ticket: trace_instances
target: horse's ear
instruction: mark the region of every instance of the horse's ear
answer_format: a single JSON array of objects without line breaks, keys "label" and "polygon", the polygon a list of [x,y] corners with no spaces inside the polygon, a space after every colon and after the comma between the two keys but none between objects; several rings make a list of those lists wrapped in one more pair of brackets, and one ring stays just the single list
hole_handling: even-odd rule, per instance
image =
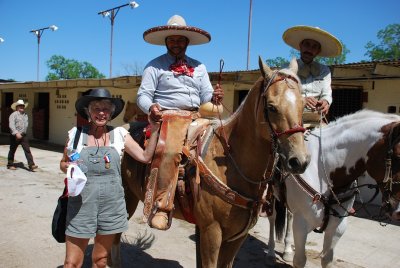
[{"label": "horse's ear", "polygon": [[265,79],[270,79],[272,76],[272,71],[269,66],[265,63],[264,62],[261,57],[260,55],[259,57],[259,67],[262,74]]},{"label": "horse's ear", "polygon": [[294,56],[290,62],[289,67],[290,71],[291,69],[296,75],[298,71],[298,65],[297,61],[295,57]]}]

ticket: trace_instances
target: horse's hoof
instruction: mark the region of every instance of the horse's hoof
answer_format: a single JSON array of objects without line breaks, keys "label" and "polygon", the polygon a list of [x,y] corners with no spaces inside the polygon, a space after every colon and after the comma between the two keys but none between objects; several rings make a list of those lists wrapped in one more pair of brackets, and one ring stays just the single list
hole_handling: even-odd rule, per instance
[{"label": "horse's hoof", "polygon": [[169,228],[168,223],[168,216],[166,212],[158,211],[160,212],[156,212],[151,221],[151,227],[161,230],[166,230]]},{"label": "horse's hoof", "polygon": [[293,260],[294,254],[292,253],[284,253],[282,257],[282,259],[286,262],[292,262]]}]

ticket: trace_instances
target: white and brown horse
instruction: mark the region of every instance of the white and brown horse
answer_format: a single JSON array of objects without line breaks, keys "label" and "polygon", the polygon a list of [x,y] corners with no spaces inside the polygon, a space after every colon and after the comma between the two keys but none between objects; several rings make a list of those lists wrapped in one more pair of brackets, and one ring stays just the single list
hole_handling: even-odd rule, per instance
[{"label": "white and brown horse", "polygon": [[[201,157],[192,161],[186,169],[186,176],[196,196],[193,207],[193,215],[199,231],[200,241],[200,254],[203,268],[212,267],[232,267],[236,255],[247,236],[248,232],[257,221],[261,198],[278,153],[281,157],[282,162],[287,170],[296,174],[303,173],[310,159],[304,143],[304,130],[301,126],[303,105],[299,80],[296,74],[298,65],[294,59],[288,68],[273,72],[260,58],[259,63],[262,76],[255,84],[237,111],[221,125],[213,129],[213,133],[203,144]],[[146,166],[135,161],[125,154],[122,165],[122,173],[126,191],[126,200],[129,217],[133,215],[140,200],[144,199],[144,181],[146,174]],[[119,258],[118,253],[119,239],[113,247],[113,264],[117,266]],[[184,219],[182,211],[176,201],[174,217]],[[200,163],[200,183],[196,184],[196,167],[193,162]],[[193,185],[198,185],[197,190],[193,189]]]},{"label": "white and brown horse", "polygon": [[[391,219],[400,221],[400,117],[392,114],[386,114],[368,110],[363,110],[356,113],[343,117],[321,129],[314,129],[306,138],[306,143],[311,156],[311,161],[305,172],[301,175],[294,175],[288,174],[284,180],[288,207],[293,214],[293,225],[288,224],[285,240],[285,250],[283,254],[285,261],[292,252],[290,243],[291,227],[293,227],[295,250],[293,261],[294,267],[304,267],[306,263],[305,247],[307,236],[312,230],[324,231],[324,241],[321,256],[321,267],[332,267],[334,251],[336,244],[345,231],[347,223],[347,216],[351,215],[352,208],[354,201],[354,193],[357,188],[353,183],[366,172],[375,180],[382,194],[382,212],[386,213]],[[269,254],[274,255],[274,218],[270,217],[270,226]]]}]

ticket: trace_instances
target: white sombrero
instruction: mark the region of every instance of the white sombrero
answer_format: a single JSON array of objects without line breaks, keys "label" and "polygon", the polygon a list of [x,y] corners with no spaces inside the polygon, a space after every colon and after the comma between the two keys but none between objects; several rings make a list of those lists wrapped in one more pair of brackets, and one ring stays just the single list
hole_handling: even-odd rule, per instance
[{"label": "white sombrero", "polygon": [[328,57],[335,57],[341,55],[342,51],[342,45],[340,41],[336,37],[329,33],[317,27],[307,26],[299,25],[301,26],[295,26],[288,29],[283,33],[283,39],[285,43],[294,48],[300,50],[299,44],[305,39],[311,39],[316,41],[321,44],[321,51],[317,56]]},{"label": "white sombrero", "polygon": [[211,36],[208,32],[196,27],[187,26],[184,18],[178,15],[174,15],[168,20],[167,25],[154,27],[147,30],[143,33],[143,37],[145,41],[151,44],[158,45],[165,45],[165,41],[166,37],[174,35],[179,35],[187,37],[189,40],[189,45],[195,45],[204,44],[210,42]]},{"label": "white sombrero", "polygon": [[20,105],[24,105],[25,109],[26,108],[28,107],[28,103],[25,103],[24,100],[20,99],[18,101],[14,102],[11,106],[12,109],[15,110],[16,110],[16,107]]}]

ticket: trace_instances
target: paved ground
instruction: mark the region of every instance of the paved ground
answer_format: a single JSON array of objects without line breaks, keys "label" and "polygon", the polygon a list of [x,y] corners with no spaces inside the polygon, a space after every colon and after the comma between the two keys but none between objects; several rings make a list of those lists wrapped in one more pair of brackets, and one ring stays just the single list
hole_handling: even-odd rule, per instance
[{"label": "paved ground", "polygon": [[[14,172],[5,168],[8,150],[7,139],[0,134],[0,209],[1,213],[0,222],[0,267],[62,267],[65,251],[64,244],[59,244],[52,238],[50,229],[52,216],[58,196],[61,192],[63,187],[62,181],[65,176],[58,170],[58,163],[61,157],[62,147],[32,142],[32,151],[39,168],[36,172],[29,172],[26,168],[26,161],[21,148],[17,150],[16,159],[20,168]],[[165,232],[152,229],[141,221],[141,209],[138,210],[130,221],[130,230],[123,235],[122,253],[123,267],[169,267],[173,268],[182,267],[195,267],[195,261],[194,226],[182,221],[174,220],[171,229]],[[400,259],[399,249],[400,229],[399,225],[389,224],[382,228],[378,222],[358,217],[351,217],[348,229],[338,244],[335,253],[335,267],[351,268],[362,267],[368,268],[385,267],[399,267]],[[237,256],[234,267],[239,268],[268,267],[291,267],[291,263],[285,263],[280,260],[278,264],[272,264],[266,260],[264,253],[267,249],[268,233],[268,221],[261,217],[256,226],[250,231],[250,235]],[[319,267],[318,253],[322,247],[322,235],[311,233],[307,242],[308,262],[307,267]],[[93,246],[89,246],[84,267],[90,267],[90,253]],[[277,253],[281,255],[283,244],[277,243]],[[370,208],[372,213],[374,208]]]}]

